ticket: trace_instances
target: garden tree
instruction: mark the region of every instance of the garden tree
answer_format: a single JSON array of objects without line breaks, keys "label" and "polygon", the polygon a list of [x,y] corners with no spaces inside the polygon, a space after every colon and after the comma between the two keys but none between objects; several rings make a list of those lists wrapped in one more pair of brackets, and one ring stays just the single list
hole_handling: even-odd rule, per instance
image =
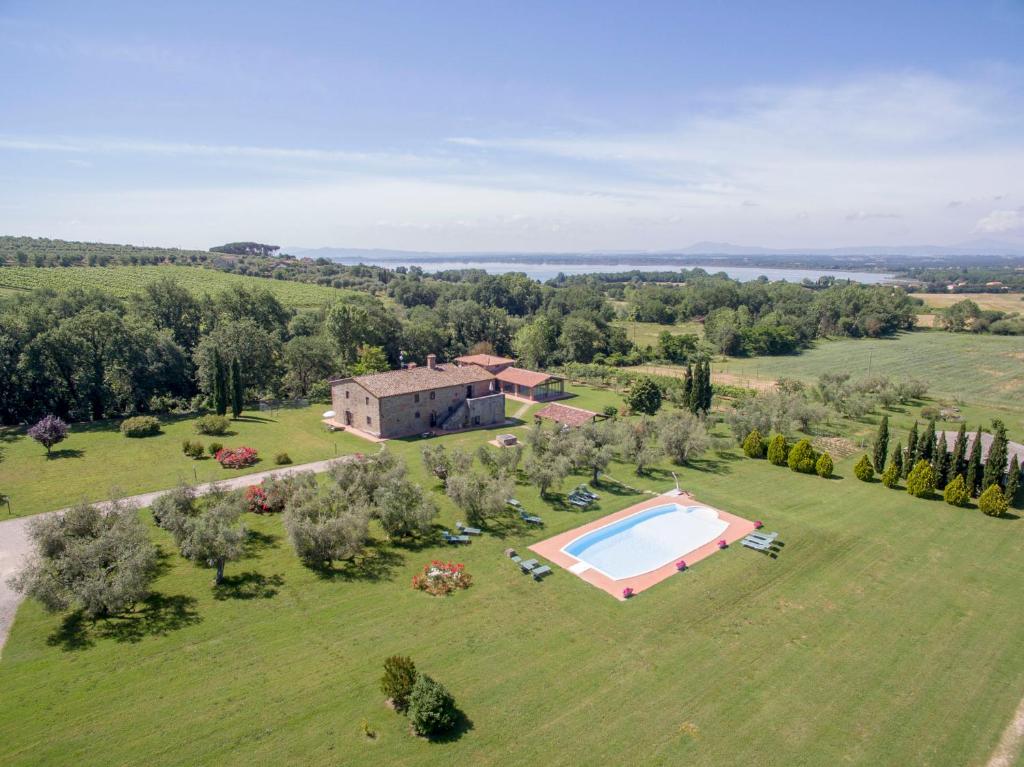
[{"label": "garden tree", "polygon": [[963,332],[968,326],[971,321],[978,319],[981,315],[981,310],[977,303],[969,299],[965,299],[938,311],[936,317],[941,327],[945,330],[952,332]]},{"label": "garden tree", "polygon": [[106,511],[87,504],[80,504],[61,514],[36,517],[28,523],[28,535],[32,550],[23,569],[10,583],[15,590],[37,600],[50,612],[77,610],[90,619],[117,615],[129,610],[149,594],[149,585],[155,576],[157,553],[134,506],[122,500],[115,500]]},{"label": "garden tree", "polygon": [[803,393],[790,391],[774,391],[743,399],[726,413],[726,420],[738,443],[741,443],[750,432],[756,429],[763,435],[774,432],[785,434],[797,429],[806,432],[814,425],[826,419],[828,413],[823,406],[809,400]]},{"label": "garden tree", "polygon": [[377,453],[357,459],[336,463],[331,470],[331,476],[337,487],[344,491],[350,504],[371,507],[375,502],[375,495],[380,488],[406,481],[406,464],[383,446]]},{"label": "garden tree", "polygon": [[445,687],[425,674],[418,674],[409,696],[408,715],[410,723],[417,734],[429,737],[450,730],[457,720],[457,711],[454,699]]},{"label": "garden tree", "polygon": [[427,355],[446,349],[449,344],[447,331],[438,312],[428,306],[416,306],[409,311],[401,326],[401,348],[407,361],[415,361],[420,364],[425,364]]},{"label": "garden tree", "polygon": [[980,510],[985,514],[989,516],[998,517],[1003,516],[1008,510],[1009,505],[1006,497],[1003,493],[998,484],[994,483],[981,493],[978,499],[978,505]]},{"label": "garden tree", "polygon": [[246,529],[240,522],[242,507],[241,497],[236,494],[226,494],[220,497],[210,498],[204,508],[186,520],[179,545],[182,556],[194,562],[203,563],[215,568],[215,585],[223,582],[225,564],[242,558],[247,533]]},{"label": "garden tree", "polygon": [[269,290],[262,288],[254,288],[236,284],[225,289],[214,296],[206,298],[203,308],[207,315],[213,315],[213,320],[216,324],[246,321],[254,323],[263,334],[273,336],[278,339],[285,333],[292,314],[291,310],[285,308]]},{"label": "garden tree", "polygon": [[857,478],[865,482],[869,481],[873,478],[874,472],[873,466],[871,461],[865,453],[857,462],[854,467],[854,473]]},{"label": "garden tree", "polygon": [[816,457],[812,446],[809,440],[805,438],[798,441],[790,450],[787,459],[788,466],[793,471],[804,473],[814,473]]},{"label": "garden tree", "polygon": [[889,434],[889,422],[888,415],[883,415],[879,425],[874,444],[873,459],[873,464],[876,471],[880,473],[884,471],[887,457]]},{"label": "garden tree", "polygon": [[684,380],[681,396],[681,400],[680,404],[685,407],[689,408],[692,400],[693,382],[693,370],[689,360],[686,364]]},{"label": "garden tree", "polygon": [[897,471],[895,471],[897,479],[903,476],[903,464],[904,452],[901,443],[898,441],[893,449],[891,457],[890,465],[895,465]]},{"label": "garden tree", "polygon": [[904,478],[908,475],[912,466],[917,459],[918,431],[918,422],[915,420],[908,434],[908,438],[906,456],[903,467],[903,474]]},{"label": "garden tree", "polygon": [[407,710],[411,693],[417,677],[417,673],[415,665],[411,658],[407,656],[394,655],[385,659],[384,666],[384,673],[381,679],[380,688],[396,712],[403,712]]},{"label": "garden tree", "polygon": [[353,375],[365,375],[390,370],[390,365],[383,347],[377,346],[361,345],[357,351],[357,360],[351,367]]},{"label": "garden tree", "polygon": [[445,493],[465,515],[469,525],[485,523],[488,519],[509,515],[507,500],[514,496],[514,483],[508,478],[490,476],[475,470],[464,470],[449,476]]},{"label": "garden tree", "polygon": [[940,490],[944,489],[947,483],[949,476],[949,469],[951,457],[948,451],[944,433],[940,432],[937,436],[936,443],[933,451],[932,466],[935,478],[936,488]]},{"label": "garden tree", "polygon": [[703,371],[701,383],[701,393],[699,407],[702,413],[706,415],[711,410],[713,398],[713,387],[711,379],[711,369],[709,360],[704,360],[703,365]]},{"label": "garden tree", "polygon": [[970,497],[963,475],[955,474],[945,487],[943,493],[944,500],[947,504],[955,506],[966,506]]},{"label": "garden tree", "polygon": [[697,336],[692,334],[673,334],[663,330],[659,335],[657,345],[658,354],[664,359],[677,364],[687,362],[697,350],[699,345],[699,340]]},{"label": "garden tree", "polygon": [[[245,361],[240,378],[243,387],[258,393],[276,388],[280,379],[281,342],[278,334],[268,332],[252,319],[245,318],[237,320],[222,319],[200,341],[193,356],[195,362],[197,381],[201,392],[216,401],[215,391],[218,380],[223,380],[227,391],[227,361],[236,358]],[[222,379],[217,379],[214,351],[220,358],[224,375]],[[227,411],[230,393],[225,392],[223,416]]]},{"label": "garden tree", "polygon": [[[374,494],[374,507],[373,516],[378,519],[384,531],[390,539],[405,538],[429,533],[432,528],[432,523],[437,514],[437,507],[432,498],[426,495],[421,487],[404,478],[396,480],[390,480],[377,488]],[[404,472],[405,467],[403,462],[401,466]]]},{"label": "garden tree", "polygon": [[819,456],[814,466],[815,472],[819,476],[823,478],[829,478],[832,476],[834,469],[834,464],[832,459],[828,452],[826,451]]},{"label": "garden tree", "polygon": [[[524,464],[524,472],[528,480],[539,489],[541,497],[546,499],[549,489],[557,489],[569,473],[571,467],[568,456],[551,453],[543,456],[532,452]],[[505,498],[512,497],[508,494]]]},{"label": "garden tree", "polygon": [[162,277],[144,285],[131,296],[131,309],[133,313],[159,330],[166,330],[170,332],[174,342],[188,354],[192,352],[199,340],[201,324],[201,313],[199,303],[188,290],[180,285],[172,277]]},{"label": "garden tree", "polygon": [[515,479],[523,451],[523,447],[519,444],[501,448],[494,448],[487,445],[479,445],[476,455],[480,463],[493,476],[503,476]]},{"label": "garden tree", "polygon": [[993,438],[985,462],[981,485],[982,492],[992,485],[1002,486],[1007,466],[1008,456],[1007,434],[1004,423],[996,418],[992,423]]},{"label": "garden tree", "polygon": [[654,423],[649,420],[624,425],[621,434],[620,452],[624,460],[631,462],[635,466],[636,474],[643,475],[646,471],[647,467],[659,460],[663,454]]},{"label": "garden tree", "polygon": [[195,503],[197,495],[194,487],[182,482],[175,488],[158,496],[151,505],[151,511],[156,525],[170,532],[179,548],[186,533],[188,522],[196,513]]},{"label": "garden tree", "polygon": [[232,359],[229,372],[230,383],[231,403],[232,417],[236,419],[240,418],[243,410],[244,402],[244,385],[241,370],[241,366],[237,357]]},{"label": "garden tree", "polygon": [[1007,474],[1005,490],[1006,497],[1011,506],[1014,504],[1015,498],[1019,488],[1021,469],[1017,454],[1014,454],[1011,459],[1010,466]]},{"label": "garden tree", "polygon": [[624,396],[625,404],[634,412],[653,416],[660,408],[662,403],[662,396],[661,389],[654,380],[648,377],[641,377],[634,382]]},{"label": "garden tree", "polygon": [[892,489],[898,487],[900,476],[900,470],[895,462],[890,462],[882,474],[881,477],[882,484],[886,487]]},{"label": "garden tree", "polygon": [[68,425],[61,419],[52,415],[47,415],[28,429],[27,433],[29,437],[43,445],[46,449],[48,458],[51,454],[52,447],[65,439],[69,431]]},{"label": "garden tree", "polygon": [[557,327],[547,316],[541,315],[531,322],[523,325],[516,332],[513,341],[513,348],[520,364],[530,368],[544,368],[553,361],[557,350]]},{"label": "garden tree", "polygon": [[562,356],[567,361],[571,361],[587,363],[591,362],[602,341],[602,334],[595,322],[584,316],[569,315],[562,321],[560,334],[558,338],[558,346]]},{"label": "garden tree", "polygon": [[982,431],[980,425],[972,440],[966,470],[966,482],[968,490],[972,496],[979,492],[982,479],[982,462],[981,458],[982,452]]},{"label": "garden tree", "polygon": [[300,488],[286,504],[283,517],[283,525],[290,541],[300,559],[309,566],[330,568],[335,560],[350,560],[361,553],[367,539],[369,530],[370,511],[366,506],[353,504],[346,491],[336,484],[322,490],[312,487]]},{"label": "garden tree", "polygon": [[930,419],[925,430],[918,440],[917,445],[917,452],[915,462],[922,460],[930,462],[933,458],[936,441],[935,419]]},{"label": "garden tree", "polygon": [[691,458],[698,457],[706,451],[712,442],[704,422],[694,414],[684,411],[665,411],[658,416],[656,427],[663,452],[677,465],[686,464]]},{"label": "garden tree", "polygon": [[928,497],[935,491],[935,477],[934,472],[929,462],[924,459],[920,459],[916,463],[908,475],[906,485],[907,492],[916,497],[923,498]]},{"label": "garden tree", "polygon": [[755,428],[747,435],[742,444],[742,449],[745,455],[750,458],[764,458],[766,451],[766,441],[762,436],[760,431]]},{"label": "garden tree", "polygon": [[329,340],[322,335],[299,335],[290,339],[283,347],[283,358],[284,366],[287,371],[283,379],[283,385],[291,396],[304,397],[310,394],[315,384],[325,381],[336,372],[333,349]]},{"label": "garden tree", "polygon": [[600,422],[586,424],[567,433],[562,447],[574,470],[587,470],[591,472],[593,483],[598,483],[601,474],[608,466],[614,458],[615,446],[620,440],[618,425],[613,421],[608,420]]},{"label": "garden tree", "polygon": [[966,448],[967,444],[966,431],[966,423],[961,423],[954,445],[950,460],[947,479],[950,479],[955,474],[962,476],[966,479]]},{"label": "garden tree", "polygon": [[212,349],[213,361],[213,405],[214,411],[217,415],[224,416],[228,410],[229,392],[227,374],[221,354],[217,349]]},{"label": "garden tree", "polygon": [[439,480],[446,486],[452,469],[452,460],[443,444],[439,442],[435,442],[422,448],[421,453],[424,466],[428,472]]},{"label": "garden tree", "polygon": [[785,436],[781,433],[776,435],[770,440],[767,452],[767,460],[774,465],[779,466],[786,465],[789,451]]}]

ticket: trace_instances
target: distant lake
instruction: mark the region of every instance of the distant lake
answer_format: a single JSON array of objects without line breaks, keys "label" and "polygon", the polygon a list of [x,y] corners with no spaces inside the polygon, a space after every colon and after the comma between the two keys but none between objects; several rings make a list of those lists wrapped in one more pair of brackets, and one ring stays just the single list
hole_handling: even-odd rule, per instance
[{"label": "distant lake", "polygon": [[521,263],[492,260],[480,261],[432,260],[426,261],[391,259],[335,259],[338,263],[347,264],[365,263],[394,268],[401,266],[418,266],[427,272],[462,269],[481,269],[491,273],[521,272],[534,279],[544,281],[554,278],[560,273],[567,275],[598,273],[613,273],[631,271],[676,271],[680,269],[701,268],[712,274],[724,271],[730,278],[742,281],[752,281],[763,275],[773,281],[801,282],[805,279],[816,281],[819,277],[828,276],[869,284],[875,284],[893,280],[893,274],[839,270],[795,269],[687,263],[683,264],[621,263],[617,264],[601,263],[597,264],[548,262],[544,263]]}]

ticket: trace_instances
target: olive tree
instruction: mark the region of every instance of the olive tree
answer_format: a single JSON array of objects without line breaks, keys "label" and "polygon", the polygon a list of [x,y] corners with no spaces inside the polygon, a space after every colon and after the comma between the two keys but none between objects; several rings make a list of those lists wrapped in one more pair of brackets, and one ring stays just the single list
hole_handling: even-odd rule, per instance
[{"label": "olive tree", "polygon": [[235,493],[209,499],[202,510],[187,518],[181,529],[180,551],[184,557],[198,563],[204,563],[216,569],[215,584],[223,583],[225,564],[230,561],[236,561],[242,557],[247,531],[240,522],[241,500]]},{"label": "olive tree", "polygon": [[659,414],[657,426],[661,447],[666,455],[676,464],[681,465],[705,452],[712,443],[704,422],[698,417],[688,411],[672,411]]}]

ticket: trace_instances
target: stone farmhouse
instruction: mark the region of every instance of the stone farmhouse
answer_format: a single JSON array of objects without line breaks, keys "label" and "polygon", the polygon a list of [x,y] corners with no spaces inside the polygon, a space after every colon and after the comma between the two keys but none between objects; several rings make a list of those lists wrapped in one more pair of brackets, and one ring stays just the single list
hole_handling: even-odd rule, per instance
[{"label": "stone farmhouse", "polygon": [[564,381],[561,377],[517,367],[515,359],[486,354],[474,354],[457,357],[455,363],[461,366],[474,365],[484,368],[495,376],[497,390],[515,398],[539,402],[565,397]]},{"label": "stone farmhouse", "polygon": [[435,430],[452,430],[500,425],[505,422],[505,396],[499,389],[494,375],[485,368],[474,364],[461,365],[437,363],[436,355],[430,354],[425,366],[410,365],[397,370],[330,380],[334,417],[329,423],[362,432],[381,439],[411,436]]}]

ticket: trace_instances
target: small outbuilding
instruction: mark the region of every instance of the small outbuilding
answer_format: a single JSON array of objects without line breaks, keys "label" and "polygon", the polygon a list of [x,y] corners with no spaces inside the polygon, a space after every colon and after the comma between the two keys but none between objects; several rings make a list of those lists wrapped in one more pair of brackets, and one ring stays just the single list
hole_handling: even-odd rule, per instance
[{"label": "small outbuilding", "polygon": [[591,411],[562,404],[550,403],[534,414],[535,421],[549,420],[566,427],[579,427],[585,424],[602,420],[606,417]]}]

